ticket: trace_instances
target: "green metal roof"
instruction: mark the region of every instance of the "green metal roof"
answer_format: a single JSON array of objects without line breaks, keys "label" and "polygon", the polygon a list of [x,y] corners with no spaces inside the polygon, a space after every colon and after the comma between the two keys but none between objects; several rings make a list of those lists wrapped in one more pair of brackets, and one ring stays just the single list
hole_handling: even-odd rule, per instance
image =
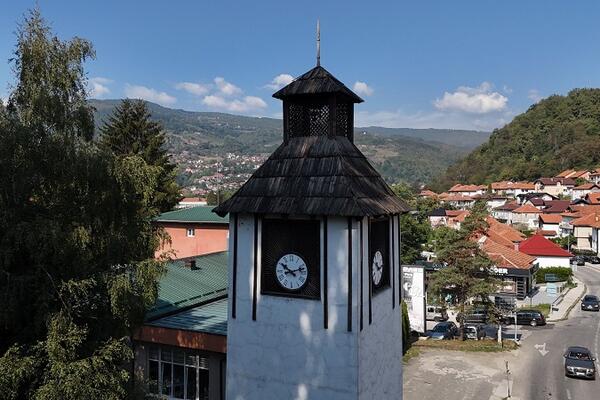
[{"label": "green metal roof", "polygon": [[162,222],[183,222],[217,223],[226,224],[229,222],[228,216],[221,217],[212,212],[214,206],[193,206],[195,207],[184,208],[163,213],[154,219],[155,221]]},{"label": "green metal roof", "polygon": [[147,325],[173,329],[183,330],[197,332],[203,332],[220,335],[227,335],[227,329],[228,305],[228,299],[223,299],[199,306],[168,316],[147,323]]},{"label": "green metal roof", "polygon": [[167,262],[167,273],[160,279],[158,299],[155,305],[146,315],[146,319],[151,320],[166,314],[171,314],[180,310],[207,303],[226,296],[228,283],[227,274],[227,266],[228,252],[219,252],[195,257],[197,270],[193,270],[185,266],[185,261],[191,258]]}]

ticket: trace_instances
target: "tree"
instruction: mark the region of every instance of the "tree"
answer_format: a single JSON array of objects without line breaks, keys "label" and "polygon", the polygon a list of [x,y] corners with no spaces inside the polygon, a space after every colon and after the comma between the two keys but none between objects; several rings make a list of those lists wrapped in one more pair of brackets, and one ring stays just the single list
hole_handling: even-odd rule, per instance
[{"label": "tree", "polygon": [[68,399],[91,398],[121,399],[131,393],[132,375],[130,365],[133,353],[128,339],[134,329],[142,323],[145,310],[153,304],[157,296],[159,278],[164,269],[162,262],[152,257],[159,241],[151,220],[159,212],[153,203],[161,168],[147,164],[139,155],[117,157],[91,141],[90,110],[80,102],[85,98],[83,62],[93,51],[90,43],[77,39],[66,43],[53,36],[38,11],[34,9],[17,32],[18,44],[13,62],[17,83],[6,110],[0,114],[0,261],[0,355],[0,390],[5,398]]},{"label": "tree", "polygon": [[[460,314],[464,315],[470,300],[474,299],[489,305],[489,295],[496,290],[498,283],[492,272],[493,263],[479,246],[477,239],[482,232],[487,228],[485,208],[475,205],[466,219],[457,235],[450,241],[441,245],[441,249],[438,254],[438,259],[445,267],[436,272],[431,279],[429,288],[433,295],[445,298],[450,297],[459,307]],[[464,318],[459,318],[460,331],[464,341]]]},{"label": "tree", "polygon": [[176,166],[171,163],[165,148],[165,134],[160,123],[151,120],[151,116],[144,101],[125,99],[116,108],[105,124],[100,128],[101,134],[100,144],[119,157],[140,156],[148,165],[160,168],[158,179],[158,186],[155,191],[155,197],[152,201],[153,205],[163,212],[171,210],[181,198],[180,189],[176,181]]}]

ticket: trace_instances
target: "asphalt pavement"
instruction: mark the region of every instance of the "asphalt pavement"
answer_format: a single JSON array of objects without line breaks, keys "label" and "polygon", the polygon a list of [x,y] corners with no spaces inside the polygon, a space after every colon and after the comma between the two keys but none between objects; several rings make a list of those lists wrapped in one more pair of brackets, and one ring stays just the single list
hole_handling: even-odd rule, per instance
[{"label": "asphalt pavement", "polygon": [[[545,327],[533,328],[525,328],[529,334],[523,340],[519,360],[515,367],[513,386],[514,395],[523,399],[540,400],[554,399],[577,400],[588,400],[600,399],[600,376],[594,381],[564,377],[564,361],[563,354],[567,347],[574,345],[588,347],[598,358],[600,343],[600,312],[581,311],[579,304],[576,304],[567,320],[549,324]],[[595,294],[600,296],[600,266],[585,266],[578,269],[576,276],[587,285],[587,294]]]},{"label": "asphalt pavement", "polygon": [[[600,349],[600,312],[580,311],[580,307],[577,303],[566,320],[535,327],[518,327],[521,346],[519,350],[504,353],[474,353],[439,350],[424,350],[420,356],[411,360],[404,368],[404,400],[495,400],[506,399],[510,389],[512,400],[593,400],[600,399],[600,376],[594,381],[564,377],[564,363],[563,354],[567,347],[576,345],[588,347],[598,358]],[[586,266],[577,268],[576,277],[587,285],[586,293],[600,295],[600,266]],[[513,326],[503,328],[505,338],[514,334]],[[510,372],[507,381],[506,368],[507,361]],[[600,364],[596,362],[597,369]]]}]

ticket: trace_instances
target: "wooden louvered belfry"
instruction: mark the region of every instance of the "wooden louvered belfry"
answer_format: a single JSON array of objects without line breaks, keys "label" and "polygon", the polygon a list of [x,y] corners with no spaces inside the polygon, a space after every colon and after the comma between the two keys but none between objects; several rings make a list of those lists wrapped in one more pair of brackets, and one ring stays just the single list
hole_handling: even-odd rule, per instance
[{"label": "wooden louvered belfry", "polygon": [[398,214],[408,211],[407,205],[397,198],[378,173],[354,144],[354,104],[364,101],[320,65],[299,77],[272,96],[283,101],[284,119],[283,142],[268,159],[232,197],[214,210],[220,215],[231,213],[245,213],[323,216],[372,216]]}]

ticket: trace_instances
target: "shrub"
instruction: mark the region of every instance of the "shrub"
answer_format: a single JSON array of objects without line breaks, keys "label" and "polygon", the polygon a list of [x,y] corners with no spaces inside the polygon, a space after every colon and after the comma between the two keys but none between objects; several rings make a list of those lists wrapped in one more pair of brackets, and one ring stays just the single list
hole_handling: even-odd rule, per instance
[{"label": "shrub", "polygon": [[546,281],[545,276],[548,274],[552,274],[556,276],[557,281],[562,282],[566,281],[569,282],[572,280],[573,272],[571,268],[567,267],[549,267],[547,268],[540,268],[536,273],[536,282],[541,283],[545,283]]},{"label": "shrub", "polygon": [[411,341],[410,340],[410,325],[407,306],[403,300],[402,302],[402,343],[403,355],[407,352],[410,346]]}]

